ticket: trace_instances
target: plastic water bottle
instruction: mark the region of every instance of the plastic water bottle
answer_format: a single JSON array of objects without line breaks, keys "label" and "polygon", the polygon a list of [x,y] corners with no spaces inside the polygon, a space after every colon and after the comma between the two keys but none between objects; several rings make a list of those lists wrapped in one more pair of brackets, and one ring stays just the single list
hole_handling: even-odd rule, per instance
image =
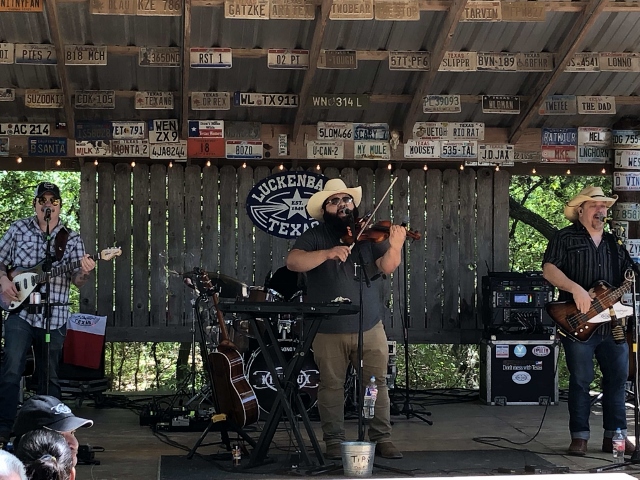
[{"label": "plastic water bottle", "polygon": [[620,428],[617,428],[615,433],[612,439],[613,451],[613,464],[620,464],[624,463],[625,445],[625,437],[622,433]]},{"label": "plastic water bottle", "polygon": [[364,419],[370,419],[374,417],[375,411],[375,402],[377,398],[378,389],[375,376],[371,376],[369,384],[366,387],[364,396],[363,415]]}]

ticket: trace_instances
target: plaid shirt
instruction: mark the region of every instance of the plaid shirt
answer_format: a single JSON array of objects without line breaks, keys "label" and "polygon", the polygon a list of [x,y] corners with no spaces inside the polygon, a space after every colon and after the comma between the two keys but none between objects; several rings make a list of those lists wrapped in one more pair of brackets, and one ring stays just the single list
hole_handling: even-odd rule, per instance
[{"label": "plaid shirt", "polygon": [[[0,241],[0,260],[9,270],[16,267],[31,269],[45,259],[46,247],[46,238],[38,224],[37,217],[35,216],[14,221]],[[51,329],[57,329],[65,326],[69,315],[68,304],[71,279],[80,269],[79,267],[74,270],[63,275],[51,278],[50,283],[50,291],[51,301],[53,305],[51,309]],[[57,267],[80,260],[85,254],[84,244],[78,233],[70,231],[63,258],[58,262],[55,257],[55,237],[63,226],[60,221],[51,233],[51,254],[54,260],[52,266]],[[46,328],[42,313],[38,314],[29,314],[26,307],[14,312],[27,321],[31,325],[38,328]],[[34,291],[46,292],[46,284],[37,287]],[[27,299],[23,305],[29,304]]]}]

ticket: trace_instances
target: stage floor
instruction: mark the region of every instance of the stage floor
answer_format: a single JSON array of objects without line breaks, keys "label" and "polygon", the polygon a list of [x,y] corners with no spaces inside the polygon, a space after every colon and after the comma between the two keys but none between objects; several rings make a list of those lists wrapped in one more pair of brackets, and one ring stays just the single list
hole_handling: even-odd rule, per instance
[{"label": "stage floor", "polygon": [[[602,436],[600,407],[596,405],[593,409],[591,420],[592,436],[587,457],[565,457],[565,451],[570,441],[567,425],[568,417],[566,401],[546,409],[542,406],[486,406],[478,401],[451,403],[454,398],[443,397],[443,403],[430,406],[432,427],[416,418],[408,419],[404,416],[391,416],[394,423],[393,441],[404,452],[437,451],[447,452],[456,451],[462,460],[468,451],[511,449],[526,450],[536,453],[550,464],[568,467],[572,473],[584,472],[592,468],[609,464],[612,455],[600,452]],[[138,413],[122,408],[93,408],[90,401],[86,401],[79,409],[68,403],[77,415],[95,420],[94,428],[78,430],[77,435],[80,444],[104,447],[105,451],[96,453],[95,457],[101,465],[78,465],[78,478],[101,480],[159,479],[160,457],[187,454],[169,442],[191,449],[201,432],[164,432],[158,437],[149,426],[140,426]],[[522,468],[514,467],[511,454],[505,456],[505,465],[501,464],[500,455],[492,455],[493,463],[490,470],[485,467],[476,471],[472,468],[461,472],[449,453],[442,456],[442,464],[433,469],[438,476],[523,474],[526,455],[522,455]],[[281,424],[268,454],[287,459],[292,448],[288,433]],[[226,452],[221,446],[213,443],[220,441],[219,433],[209,433],[203,446],[198,449],[198,454],[209,455]],[[348,440],[357,440],[357,420],[347,420]],[[502,437],[514,443],[503,440],[485,443],[473,440],[478,437]],[[640,479],[640,465],[624,471]],[[633,410],[628,408],[629,432],[633,431]],[[320,441],[321,437],[319,422],[313,421],[313,427]],[[403,469],[403,459],[388,464]],[[541,431],[534,440],[527,443],[540,427],[544,417]],[[256,440],[260,433],[250,433]],[[416,411],[422,407],[414,404]]]}]

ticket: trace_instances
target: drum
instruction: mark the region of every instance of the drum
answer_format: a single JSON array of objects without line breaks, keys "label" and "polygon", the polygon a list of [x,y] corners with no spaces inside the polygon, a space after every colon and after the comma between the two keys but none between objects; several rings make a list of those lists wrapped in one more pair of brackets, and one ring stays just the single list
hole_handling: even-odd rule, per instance
[{"label": "drum", "polygon": [[[259,347],[252,355],[246,366],[246,376],[256,395],[260,409],[269,414],[277,396],[272,375],[267,366],[263,351]],[[317,402],[317,392],[320,376],[317,366],[313,358],[313,352],[311,349],[304,361],[298,376],[297,381],[302,401],[307,411],[314,407]],[[279,341],[279,346],[287,363],[293,357],[297,344],[287,340]],[[273,358],[278,372],[282,372],[282,367],[277,361],[273,345],[267,347],[268,353]]]}]

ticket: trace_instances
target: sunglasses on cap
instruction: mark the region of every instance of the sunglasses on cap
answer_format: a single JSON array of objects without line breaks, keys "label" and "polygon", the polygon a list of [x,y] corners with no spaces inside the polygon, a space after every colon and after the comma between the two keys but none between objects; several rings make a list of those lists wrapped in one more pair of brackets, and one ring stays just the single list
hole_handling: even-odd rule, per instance
[{"label": "sunglasses on cap", "polygon": [[349,196],[344,196],[346,197],[336,197],[329,199],[324,203],[326,204],[330,204],[336,206],[340,204],[340,203],[349,204],[353,203],[353,198]]},{"label": "sunglasses on cap", "polygon": [[51,199],[47,199],[44,197],[38,197],[36,202],[40,205],[44,205],[48,202],[53,206],[58,206],[60,203],[60,199],[56,198]]}]

